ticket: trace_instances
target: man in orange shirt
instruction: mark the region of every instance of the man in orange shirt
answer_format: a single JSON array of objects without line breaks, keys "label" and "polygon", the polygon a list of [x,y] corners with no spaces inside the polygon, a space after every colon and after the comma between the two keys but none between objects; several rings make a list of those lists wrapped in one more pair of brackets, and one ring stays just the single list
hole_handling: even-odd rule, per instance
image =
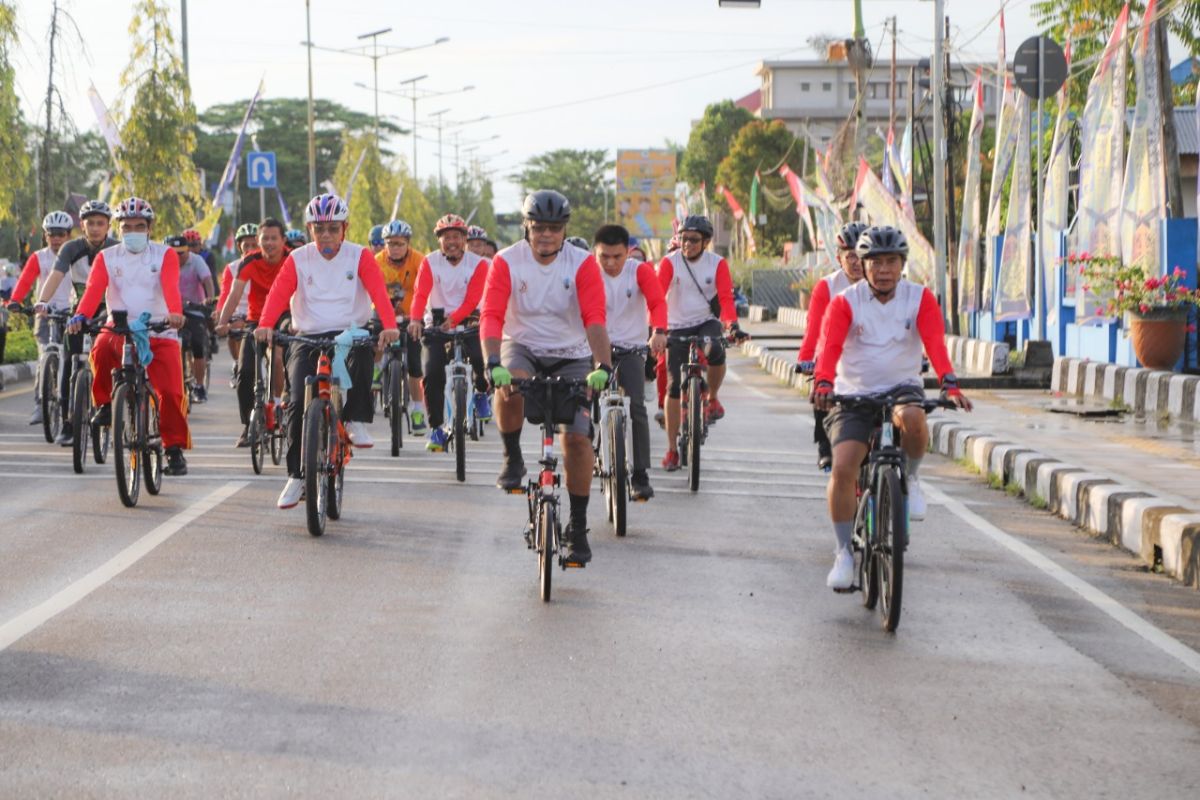
[{"label": "man in orange shirt", "polygon": [[[383,227],[385,246],[375,257],[383,275],[385,284],[394,303],[394,311],[398,317],[410,318],[417,272],[426,255],[410,247],[412,230],[408,223],[401,220],[393,220]],[[414,435],[423,435],[426,427],[422,380],[423,374],[421,356],[422,350],[420,341],[409,338],[407,345],[407,351],[409,391],[412,402],[410,416]]]}]

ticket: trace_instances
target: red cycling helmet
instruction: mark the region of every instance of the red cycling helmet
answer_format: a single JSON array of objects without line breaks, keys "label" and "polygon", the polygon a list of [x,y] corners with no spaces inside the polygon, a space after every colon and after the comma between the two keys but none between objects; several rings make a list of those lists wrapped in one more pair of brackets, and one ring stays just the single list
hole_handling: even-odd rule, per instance
[{"label": "red cycling helmet", "polygon": [[194,243],[198,244],[202,243],[202,238],[199,232],[194,229],[187,229],[182,234],[183,238],[190,244]]},{"label": "red cycling helmet", "polygon": [[445,232],[451,230],[460,230],[465,236],[468,231],[468,226],[464,219],[460,216],[455,214],[447,214],[438,220],[434,230],[435,236],[439,237]]}]

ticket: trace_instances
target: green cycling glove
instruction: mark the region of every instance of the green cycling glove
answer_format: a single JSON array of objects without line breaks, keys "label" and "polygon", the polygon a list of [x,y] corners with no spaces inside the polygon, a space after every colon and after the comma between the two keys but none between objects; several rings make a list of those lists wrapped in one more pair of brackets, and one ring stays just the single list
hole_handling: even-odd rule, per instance
[{"label": "green cycling glove", "polygon": [[612,370],[602,365],[591,372],[586,376],[586,382],[589,388],[593,391],[599,392],[607,387]]},{"label": "green cycling glove", "polygon": [[493,386],[507,386],[512,384],[512,375],[508,369],[501,365],[497,365],[490,368],[490,376]]}]

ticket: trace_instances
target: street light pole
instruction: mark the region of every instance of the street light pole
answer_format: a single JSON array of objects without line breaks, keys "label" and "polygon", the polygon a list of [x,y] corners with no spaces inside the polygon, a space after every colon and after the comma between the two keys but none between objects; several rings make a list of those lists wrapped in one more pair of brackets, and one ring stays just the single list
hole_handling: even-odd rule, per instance
[{"label": "street light pole", "polygon": [[[470,85],[465,86],[460,89],[439,92],[433,91],[420,92],[415,83],[428,77],[428,75],[422,75],[399,82],[403,85],[411,85],[409,93],[379,90],[383,93],[411,101],[412,107],[413,167],[412,173],[415,179],[418,175],[417,164],[417,130],[419,126],[417,114],[417,102],[421,99],[431,99],[437,97],[442,97],[474,90],[476,86]],[[359,83],[355,85],[365,88],[371,88]]]},{"label": "street light pole", "polygon": [[311,28],[311,0],[306,0],[306,38],[308,81],[308,100],[307,107],[308,143],[309,197],[316,196],[316,162],[313,83]]},{"label": "street light pole", "polygon": [[418,140],[416,131],[417,127],[417,108],[418,96],[416,83],[428,77],[427,73],[399,82],[402,86],[408,84],[411,88],[412,114],[412,129],[411,133],[412,139],[412,174],[415,180],[418,174],[417,170],[418,144]]},{"label": "street light pole", "polygon": [[451,109],[444,109],[429,115],[437,118],[438,143],[438,178],[439,200],[444,190],[443,165],[443,115]]},{"label": "street light pole", "polygon": [[944,0],[934,0],[934,53],[931,62],[931,88],[933,107],[934,145],[934,211],[935,265],[935,290],[942,304],[944,320],[948,317],[950,306],[947,289],[946,218],[946,138],[944,108],[944,63],[943,59],[944,41]]},{"label": "street light pole", "polygon": [[381,57],[378,52],[378,36],[391,32],[390,27],[357,36],[359,40],[370,38],[372,42],[372,53],[366,57],[372,59],[373,69],[374,115],[374,132],[376,148],[379,149],[379,99],[378,76],[378,62]]}]

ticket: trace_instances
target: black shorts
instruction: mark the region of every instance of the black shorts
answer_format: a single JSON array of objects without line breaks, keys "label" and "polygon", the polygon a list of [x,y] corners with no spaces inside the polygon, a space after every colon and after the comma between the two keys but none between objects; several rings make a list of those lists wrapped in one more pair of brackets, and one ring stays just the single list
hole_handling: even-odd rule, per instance
[{"label": "black shorts", "polygon": [[[843,441],[854,441],[869,444],[870,438],[876,427],[876,417],[870,410],[859,408],[847,408],[839,405],[833,408],[827,415],[823,423],[831,445],[835,447]],[[900,385],[891,389],[886,393],[895,396],[899,405],[919,403],[925,399],[923,388],[915,385]]]},{"label": "black shorts", "polygon": [[181,346],[195,358],[204,358],[208,355],[206,347],[208,331],[205,320],[189,315],[184,315],[184,325],[181,331]]},{"label": "black shorts", "polygon": [[[726,362],[723,334],[723,327],[720,320],[713,318],[699,325],[685,328],[671,329],[668,336],[707,336],[711,339],[703,351],[709,366],[720,366]],[[688,352],[688,344],[684,342],[672,341],[668,337],[667,362],[667,393],[670,398],[679,398],[681,393],[681,385],[680,371],[687,362]]]}]

